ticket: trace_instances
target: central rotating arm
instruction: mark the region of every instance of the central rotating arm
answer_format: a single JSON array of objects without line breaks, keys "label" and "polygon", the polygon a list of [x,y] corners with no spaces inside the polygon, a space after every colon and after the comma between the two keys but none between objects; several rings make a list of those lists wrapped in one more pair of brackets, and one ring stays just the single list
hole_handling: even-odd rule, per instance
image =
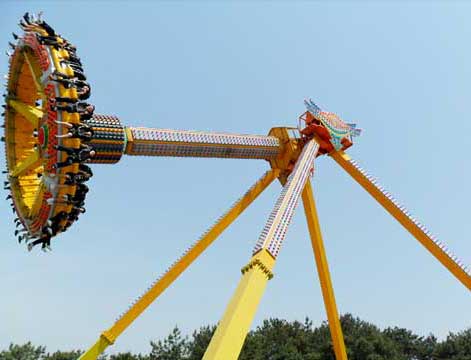
[{"label": "central rotating arm", "polygon": [[193,157],[239,158],[240,159],[264,159],[268,160],[274,158],[278,155],[280,146],[279,140],[274,136],[247,135],[179,130],[159,129],[128,127],[126,131],[128,142],[125,153],[130,155]]},{"label": "central rotating arm", "polygon": [[118,161],[123,154],[138,156],[200,157],[219,158],[254,159],[272,160],[278,156],[281,150],[280,141],[277,137],[272,136],[232,134],[226,133],[163,129],[136,127],[124,127],[116,116],[95,115],[86,123],[93,129],[93,137],[90,143],[98,153],[89,162],[96,163],[113,163]]}]

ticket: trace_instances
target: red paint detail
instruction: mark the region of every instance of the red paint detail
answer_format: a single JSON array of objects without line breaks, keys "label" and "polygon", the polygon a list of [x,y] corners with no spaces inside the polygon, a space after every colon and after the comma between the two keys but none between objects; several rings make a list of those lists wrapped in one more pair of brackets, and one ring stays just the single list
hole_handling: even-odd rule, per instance
[{"label": "red paint detail", "polygon": [[334,150],[334,146],[330,143],[331,135],[321,122],[317,119],[309,112],[306,112],[298,118],[305,123],[305,127],[300,132],[305,138],[310,139],[316,137],[320,147],[318,152],[318,156],[324,154],[329,153]]},{"label": "red paint detail", "polygon": [[39,131],[38,132],[38,141],[42,148],[43,147],[45,146],[45,132],[43,127],[40,127]]},{"label": "red paint detail", "polygon": [[51,105],[55,102],[56,93],[55,92],[55,88],[52,84],[48,84],[44,90],[47,97],[47,117],[45,122],[48,127],[49,131],[48,138],[48,142],[46,152],[48,155],[48,159],[46,163],[46,171],[52,173],[56,173],[56,169],[52,167],[57,161],[57,150],[53,147],[58,144],[56,136],[58,132],[56,120],[57,120],[57,113],[51,109]]},{"label": "red paint detail", "polygon": [[45,46],[40,44],[37,39],[35,33],[30,32],[26,32],[24,38],[25,44],[29,46],[33,51],[36,57],[39,61],[40,68],[45,71],[49,68],[50,64],[49,58],[47,50]]},{"label": "red paint detail", "polygon": [[[300,131],[303,136],[308,139],[311,139],[315,137],[319,144],[320,148],[318,152],[318,156],[324,154],[332,152],[335,148],[331,142],[331,136],[327,128],[317,119],[309,112],[306,112],[298,118],[305,123],[306,127]],[[337,114],[324,112],[322,113],[330,118],[328,119],[338,127],[343,127],[348,126],[338,119]],[[346,138],[342,138],[341,142],[342,146],[342,150],[344,150],[351,146],[352,146],[352,142]]]},{"label": "red paint detail", "polygon": [[331,138],[331,136],[327,129],[324,126],[315,124],[316,123],[312,123],[312,124],[308,126],[302,130],[301,131],[302,134],[308,136],[312,136],[311,137],[315,134],[319,136],[322,140],[329,141]]},{"label": "red paint detail", "polygon": [[344,138],[341,139],[341,143],[343,147],[342,146],[342,150],[344,150],[352,146],[353,144],[350,140],[344,137]]}]

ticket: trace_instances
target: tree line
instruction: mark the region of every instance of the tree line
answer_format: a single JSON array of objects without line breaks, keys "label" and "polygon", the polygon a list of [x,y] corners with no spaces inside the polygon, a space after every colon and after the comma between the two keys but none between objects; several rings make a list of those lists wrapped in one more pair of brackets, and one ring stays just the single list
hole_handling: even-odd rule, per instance
[{"label": "tree line", "polygon": [[[471,360],[471,328],[457,333],[450,333],[444,340],[440,341],[432,334],[420,336],[407,329],[398,327],[389,327],[383,330],[371,323],[362,320],[349,314],[345,314],[340,318],[349,360]],[[302,322],[272,318],[265,321],[255,329],[249,332],[240,356],[238,360],[335,360],[328,324],[324,322],[317,327],[307,318]],[[145,354],[121,353],[101,356],[100,360],[200,360],[215,330],[215,326],[204,326],[185,337],[176,326],[167,337],[156,341],[150,341],[149,353]],[[0,360],[75,360],[82,354],[82,350],[48,352],[45,346],[28,344],[12,344],[6,349],[0,352]]]}]

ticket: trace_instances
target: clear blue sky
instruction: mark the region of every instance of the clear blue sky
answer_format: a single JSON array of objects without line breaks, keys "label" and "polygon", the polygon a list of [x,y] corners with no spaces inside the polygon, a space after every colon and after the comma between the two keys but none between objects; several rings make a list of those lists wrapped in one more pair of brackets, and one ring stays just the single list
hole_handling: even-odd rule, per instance
[{"label": "clear blue sky", "polygon": [[[340,115],[348,122],[357,122],[365,132],[348,152],[375,176],[466,263],[471,265],[471,245],[469,231],[471,194],[469,169],[471,76],[471,7],[464,3],[349,3],[229,3],[73,2],[1,2],[0,7],[0,31],[5,51],[11,31],[19,31],[16,24],[23,12],[43,10],[47,21],[76,45],[93,88],[92,100],[98,112],[118,115],[128,125],[265,134],[275,125],[295,126],[305,97],[311,97],[323,107]],[[52,349],[86,348],[156,277],[268,168],[264,161],[127,157],[115,166],[95,166],[85,214],[77,224],[53,243],[53,253],[29,252],[13,238],[13,217],[7,202],[1,200],[0,253],[0,348],[29,340]],[[442,338],[449,332],[470,327],[471,294],[330,159],[320,157],[313,181],[339,309],[384,327],[398,325],[425,335],[430,331]],[[165,336],[176,323],[187,334],[201,325],[217,322],[234,290],[280,188],[277,182],[119,339],[111,351],[149,351],[148,341]],[[326,318],[303,213],[297,211],[254,325],[271,316],[292,319],[312,318],[316,324]],[[7,57],[1,56],[0,71],[7,72]]]}]

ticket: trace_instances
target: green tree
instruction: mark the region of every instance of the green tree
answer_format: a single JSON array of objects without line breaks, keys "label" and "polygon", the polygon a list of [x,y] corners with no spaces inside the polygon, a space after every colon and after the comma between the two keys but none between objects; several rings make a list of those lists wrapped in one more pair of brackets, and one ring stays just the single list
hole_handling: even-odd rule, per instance
[{"label": "green tree", "polygon": [[42,357],[43,360],[77,360],[79,357],[83,352],[79,350],[78,350],[66,352],[61,351],[57,351],[51,354],[49,353]]},{"label": "green tree", "polygon": [[182,336],[181,331],[175,326],[171,333],[162,341],[155,342],[151,341],[151,352],[149,356],[150,360],[186,360],[188,357],[188,339]]},{"label": "green tree", "polygon": [[33,346],[30,341],[22,345],[10,344],[8,350],[3,350],[5,351],[0,352],[0,360],[40,360],[43,356],[45,352],[45,347],[41,346]]},{"label": "green tree", "polygon": [[124,352],[126,353],[121,353],[110,355],[108,358],[108,360],[149,360],[149,355],[133,354],[130,352]]},{"label": "green tree", "polygon": [[[450,333],[445,340],[440,342],[431,334],[425,337],[419,336],[404,328],[392,327],[381,330],[373,324],[362,320],[349,314],[345,314],[340,318],[349,360],[471,360],[471,328],[457,333]],[[239,360],[335,360],[330,330],[327,322],[320,323],[316,328],[308,318],[304,322],[283,320],[271,318],[267,320],[248,334],[240,355]],[[151,350],[148,355],[134,354],[129,352],[100,356],[99,360],[201,360],[215,330],[215,326],[204,326],[193,332],[191,337],[184,336],[176,326],[166,338],[155,342],[151,341]],[[82,352],[77,351],[47,353],[44,346],[34,346],[29,342],[22,345],[10,344],[8,349],[0,352],[0,360],[76,360]]]},{"label": "green tree", "polygon": [[298,321],[290,322],[278,319],[265,320],[257,329],[249,333],[240,356],[239,360],[263,360],[267,359],[274,360],[290,360],[319,359],[319,354],[313,348],[310,343],[311,327],[311,323],[308,319],[303,323]]},{"label": "green tree", "polygon": [[433,359],[440,360],[471,360],[471,328],[455,334],[451,333],[447,336],[446,340],[438,344],[433,354]]},{"label": "green tree", "polygon": [[[346,314],[340,317],[341,324],[347,349],[348,356],[350,360],[401,360],[406,358],[400,356],[400,352],[394,341],[384,335],[377,326],[362,320],[354,317],[350,314]],[[328,326],[324,322],[323,326]]]},{"label": "green tree", "polygon": [[402,358],[406,359],[429,360],[433,360],[432,354],[437,342],[435,337],[431,335],[425,338],[415,334],[411,331],[403,328],[393,327],[395,328],[387,328],[382,332],[386,337],[394,342],[396,347]]},{"label": "green tree", "polygon": [[204,326],[192,333],[192,339],[188,343],[188,360],[201,360],[207,348],[217,326]]}]

